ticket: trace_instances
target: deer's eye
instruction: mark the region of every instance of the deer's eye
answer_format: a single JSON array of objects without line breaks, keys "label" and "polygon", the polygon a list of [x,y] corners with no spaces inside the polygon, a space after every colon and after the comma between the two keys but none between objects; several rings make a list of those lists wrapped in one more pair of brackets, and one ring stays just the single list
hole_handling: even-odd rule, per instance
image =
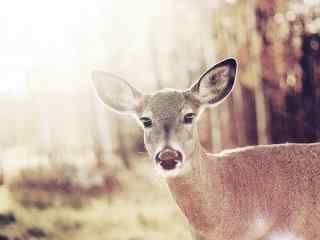
[{"label": "deer's eye", "polygon": [[143,124],[145,128],[149,128],[152,127],[152,120],[151,119],[146,117],[144,117],[140,118],[140,119]]},{"label": "deer's eye", "polygon": [[191,124],[192,123],[195,116],[195,113],[188,113],[184,115],[183,123],[187,124]]}]

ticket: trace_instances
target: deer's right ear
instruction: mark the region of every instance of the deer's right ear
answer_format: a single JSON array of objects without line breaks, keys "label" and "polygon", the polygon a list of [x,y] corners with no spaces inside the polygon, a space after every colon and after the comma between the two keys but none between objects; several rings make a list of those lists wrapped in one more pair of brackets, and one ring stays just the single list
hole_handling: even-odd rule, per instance
[{"label": "deer's right ear", "polygon": [[105,72],[99,71],[92,71],[92,82],[95,90],[100,100],[107,106],[113,110],[119,113],[123,113],[128,114],[133,113],[133,114],[137,113],[138,109],[144,95],[132,86],[125,80],[119,77]]}]

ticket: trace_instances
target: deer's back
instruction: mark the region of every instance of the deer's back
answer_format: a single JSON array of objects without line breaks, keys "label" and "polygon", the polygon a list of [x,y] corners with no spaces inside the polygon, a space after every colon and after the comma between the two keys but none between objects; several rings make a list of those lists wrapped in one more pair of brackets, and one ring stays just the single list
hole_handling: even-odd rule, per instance
[{"label": "deer's back", "polygon": [[225,214],[224,219],[238,219],[246,222],[256,230],[260,228],[264,228],[264,230],[275,228],[284,229],[294,229],[304,235],[308,232],[308,234],[316,234],[316,228],[320,228],[320,144],[285,144],[281,145],[272,145],[266,146],[250,147],[233,151],[226,151],[214,157],[218,159],[219,177],[223,186],[223,190],[224,202],[221,207],[221,212]]}]

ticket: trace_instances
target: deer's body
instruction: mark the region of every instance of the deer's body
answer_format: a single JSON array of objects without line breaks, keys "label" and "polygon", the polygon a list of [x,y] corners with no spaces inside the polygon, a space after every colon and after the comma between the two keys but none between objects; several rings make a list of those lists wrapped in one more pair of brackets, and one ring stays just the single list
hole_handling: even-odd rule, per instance
[{"label": "deer's body", "polygon": [[154,163],[155,168],[159,174],[167,178],[168,185],[177,203],[189,221],[195,240],[307,240],[320,239],[320,144],[290,144],[249,147],[232,151],[225,151],[220,154],[212,155],[205,153],[200,146],[195,121],[201,113],[203,108],[217,104],[227,97],[234,85],[237,65],[235,59],[228,59],[217,64],[204,73],[192,87],[184,91],[166,89],[147,95],[141,93],[124,80],[102,72],[95,72],[93,76],[95,87],[100,98],[105,104],[117,112],[131,114],[136,117],[144,128],[144,135],[146,148]]},{"label": "deer's body", "polygon": [[227,151],[214,155],[207,154],[200,148],[193,162],[192,171],[183,176],[167,179],[170,189],[177,203],[186,216],[193,229],[196,239],[212,240],[219,239],[244,239],[297,240],[320,239],[320,144],[285,144],[283,145],[276,145],[249,147],[232,151]]}]

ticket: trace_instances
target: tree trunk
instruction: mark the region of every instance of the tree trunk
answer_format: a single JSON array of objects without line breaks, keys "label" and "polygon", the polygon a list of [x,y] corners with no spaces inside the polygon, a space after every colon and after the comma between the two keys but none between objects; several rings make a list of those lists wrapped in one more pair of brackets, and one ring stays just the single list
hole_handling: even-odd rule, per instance
[{"label": "tree trunk", "polygon": [[119,145],[119,153],[124,165],[126,168],[127,169],[131,169],[131,165],[128,152],[128,147],[127,145],[125,133],[126,129],[124,126],[124,121],[120,119],[118,119],[117,124],[117,134]]},{"label": "tree trunk", "polygon": [[[282,1],[258,0],[256,7],[256,18],[257,28],[261,41],[260,59],[262,67],[262,85],[267,101],[268,116],[270,116],[268,128],[271,134],[272,143],[291,142],[313,142],[319,139],[319,104],[320,95],[319,70],[319,39],[319,34],[309,34],[306,29],[307,21],[307,16],[298,14],[291,12],[292,16],[288,15],[288,11],[289,6],[286,1]],[[287,32],[283,33],[283,28],[287,28]]]}]

